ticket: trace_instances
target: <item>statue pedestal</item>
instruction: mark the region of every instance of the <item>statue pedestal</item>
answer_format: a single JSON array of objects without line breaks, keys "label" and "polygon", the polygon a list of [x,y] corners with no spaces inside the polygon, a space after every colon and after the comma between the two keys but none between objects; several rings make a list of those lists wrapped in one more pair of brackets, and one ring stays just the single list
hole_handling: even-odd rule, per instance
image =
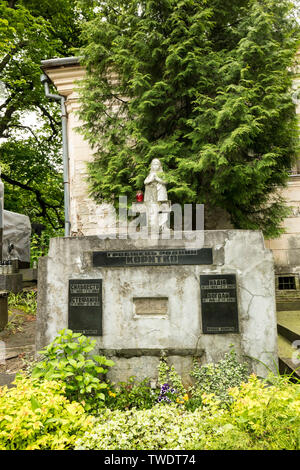
[{"label": "statue pedestal", "polygon": [[138,219],[135,220],[134,226],[136,227],[136,223],[139,222],[142,230],[147,230],[148,233],[161,233],[166,230],[170,230],[169,223],[169,215],[171,211],[171,201],[157,202],[148,202],[146,201],[142,203],[133,203],[131,209],[129,215],[138,215]]}]

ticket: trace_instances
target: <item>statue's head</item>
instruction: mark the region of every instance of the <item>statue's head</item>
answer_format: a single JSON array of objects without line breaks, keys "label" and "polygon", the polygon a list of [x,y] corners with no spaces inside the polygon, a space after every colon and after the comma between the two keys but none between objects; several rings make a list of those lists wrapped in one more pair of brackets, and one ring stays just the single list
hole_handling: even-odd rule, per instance
[{"label": "statue's head", "polygon": [[156,158],[152,160],[151,165],[151,172],[163,172],[162,164],[161,163],[159,159]]}]

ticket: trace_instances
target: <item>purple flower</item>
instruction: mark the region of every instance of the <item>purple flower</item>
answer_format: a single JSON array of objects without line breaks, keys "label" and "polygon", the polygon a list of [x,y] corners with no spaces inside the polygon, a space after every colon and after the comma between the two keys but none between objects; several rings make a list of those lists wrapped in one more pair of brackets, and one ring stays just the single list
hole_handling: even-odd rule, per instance
[{"label": "purple flower", "polygon": [[161,385],[161,389],[160,394],[157,400],[159,403],[163,401],[169,403],[173,402],[172,401],[168,394],[175,394],[177,393],[175,389],[174,388],[170,388],[170,386],[168,383],[164,383],[166,384]]}]

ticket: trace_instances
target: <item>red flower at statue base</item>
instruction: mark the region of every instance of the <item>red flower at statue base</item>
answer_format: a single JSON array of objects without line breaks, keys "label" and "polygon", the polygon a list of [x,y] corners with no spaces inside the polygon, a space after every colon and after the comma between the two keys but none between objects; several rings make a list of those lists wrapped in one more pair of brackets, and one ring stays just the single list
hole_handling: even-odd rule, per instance
[{"label": "red flower at statue base", "polygon": [[143,202],[144,196],[142,191],[137,191],[136,196],[136,201],[139,202]]}]

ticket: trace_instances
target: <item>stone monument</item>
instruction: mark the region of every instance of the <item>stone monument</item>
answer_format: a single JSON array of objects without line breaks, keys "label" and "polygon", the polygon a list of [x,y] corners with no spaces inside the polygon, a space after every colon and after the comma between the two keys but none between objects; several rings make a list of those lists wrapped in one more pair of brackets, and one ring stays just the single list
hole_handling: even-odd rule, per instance
[{"label": "stone monument", "polygon": [[263,236],[260,231],[234,230],[224,230],[182,233],[182,237],[162,238],[170,205],[160,161],[155,158],[151,164],[150,172],[145,181],[145,200],[137,202],[133,212],[140,211],[146,214],[147,222],[156,232],[156,238],[124,238],[124,234],[114,239],[93,236],[71,237],[59,237],[51,240],[49,254],[39,261],[37,334],[36,345],[39,350],[53,340],[61,329],[68,328],[95,338],[97,342],[96,351],[112,358],[116,365],[110,370],[108,378],[115,381],[125,380],[134,375],[140,379],[147,377],[156,379],[159,360],[163,353],[188,383],[194,357],[202,364],[220,360],[233,344],[240,358],[247,357],[254,372],[263,376],[269,372],[262,362],[272,369],[277,360],[277,332],[275,302],[274,267],[272,253],[265,248]]}]

